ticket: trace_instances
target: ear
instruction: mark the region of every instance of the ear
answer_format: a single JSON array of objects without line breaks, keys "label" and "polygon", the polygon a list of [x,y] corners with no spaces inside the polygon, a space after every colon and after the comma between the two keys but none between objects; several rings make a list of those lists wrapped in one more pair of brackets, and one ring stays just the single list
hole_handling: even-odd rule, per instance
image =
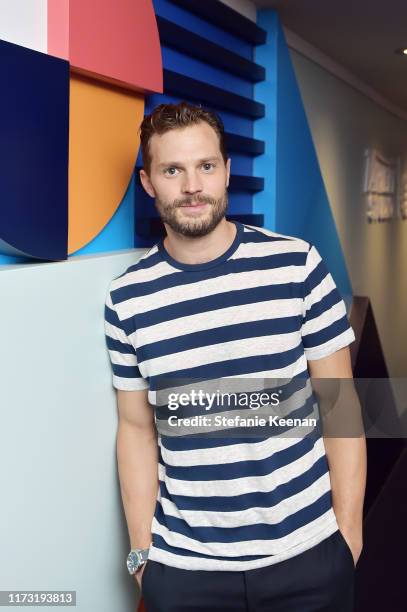
[{"label": "ear", "polygon": [[230,176],[231,168],[231,158],[228,158],[226,164],[226,170],[227,176],[226,187],[230,186],[229,185]]},{"label": "ear", "polygon": [[155,191],[148,175],[144,169],[141,169],[139,173],[140,178],[142,185],[144,189],[150,197],[155,198]]}]

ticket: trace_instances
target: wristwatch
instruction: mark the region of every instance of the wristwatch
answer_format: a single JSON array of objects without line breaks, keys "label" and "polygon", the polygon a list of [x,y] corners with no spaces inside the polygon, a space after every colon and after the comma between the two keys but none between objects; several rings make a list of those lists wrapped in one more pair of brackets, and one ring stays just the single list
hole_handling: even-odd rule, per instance
[{"label": "wristwatch", "polygon": [[132,549],[129,553],[127,557],[127,561],[126,561],[129,574],[134,575],[146,562],[148,558],[149,548],[144,549]]}]

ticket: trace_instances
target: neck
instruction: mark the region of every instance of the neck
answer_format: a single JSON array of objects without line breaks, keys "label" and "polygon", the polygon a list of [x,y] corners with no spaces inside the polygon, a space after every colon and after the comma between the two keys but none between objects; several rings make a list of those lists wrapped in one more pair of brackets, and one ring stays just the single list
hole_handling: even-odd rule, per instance
[{"label": "neck", "polygon": [[236,235],[236,225],[223,218],[216,227],[207,235],[199,237],[188,237],[175,232],[166,224],[167,235],[163,244],[169,255],[181,263],[190,264],[199,264],[206,263],[222,255],[231,245]]}]

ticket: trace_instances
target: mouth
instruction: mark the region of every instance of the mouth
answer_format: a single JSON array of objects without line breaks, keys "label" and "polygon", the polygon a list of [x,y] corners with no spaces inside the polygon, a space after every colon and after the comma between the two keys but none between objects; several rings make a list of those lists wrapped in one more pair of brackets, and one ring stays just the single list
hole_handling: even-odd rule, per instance
[{"label": "mouth", "polygon": [[193,202],[189,204],[181,205],[180,207],[185,209],[188,211],[199,211],[204,209],[208,204],[204,202]]}]

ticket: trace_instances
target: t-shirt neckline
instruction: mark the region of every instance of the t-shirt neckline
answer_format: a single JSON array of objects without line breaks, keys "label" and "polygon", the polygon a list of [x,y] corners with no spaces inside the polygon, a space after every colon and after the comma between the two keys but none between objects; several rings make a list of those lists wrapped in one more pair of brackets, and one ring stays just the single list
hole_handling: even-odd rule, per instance
[{"label": "t-shirt neckline", "polygon": [[167,251],[164,246],[164,237],[157,243],[158,251],[163,259],[167,261],[172,266],[181,270],[188,271],[198,271],[208,269],[216,266],[227,260],[237,249],[240,243],[243,230],[243,226],[238,220],[230,220],[236,227],[236,234],[232,243],[224,253],[214,259],[210,260],[210,261],[198,264],[189,264],[177,261]]}]

